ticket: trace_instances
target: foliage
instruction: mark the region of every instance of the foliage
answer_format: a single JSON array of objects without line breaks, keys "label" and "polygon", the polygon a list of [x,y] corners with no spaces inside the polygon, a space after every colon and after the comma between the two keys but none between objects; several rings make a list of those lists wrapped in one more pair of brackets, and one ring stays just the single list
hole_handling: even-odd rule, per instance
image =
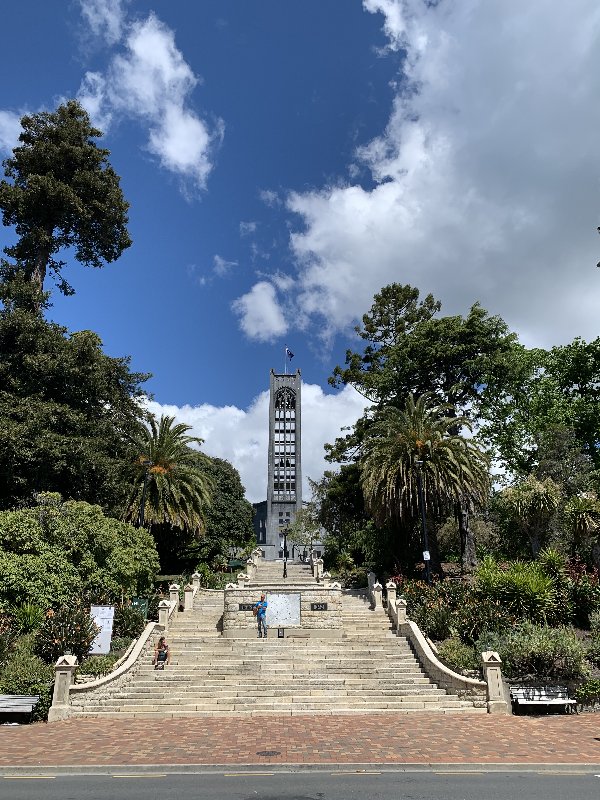
[{"label": "foliage", "polygon": [[47,612],[46,620],[37,634],[35,648],[36,653],[48,664],[54,664],[58,658],[68,652],[76,656],[80,663],[86,657],[99,630],[91,618],[89,610],[73,601],[69,604],[63,606],[56,611]]},{"label": "foliage", "polygon": [[384,521],[396,523],[400,532],[399,551],[407,547],[407,541],[419,514],[419,480],[425,513],[439,517],[457,504],[481,505],[486,501],[489,488],[489,466],[487,458],[474,440],[451,432],[464,426],[469,427],[466,419],[448,415],[448,406],[434,406],[427,394],[416,399],[410,394],[402,410],[391,406],[377,409],[374,413],[372,423],[365,431],[360,453],[360,476],[366,504],[379,525]]},{"label": "foliage", "polygon": [[[403,405],[410,390],[418,396],[431,392],[437,404],[450,404],[457,414],[476,409],[487,392],[495,393],[497,385],[504,385],[512,368],[511,352],[516,338],[499,317],[491,317],[476,303],[466,317],[438,317],[442,305],[430,295],[419,301],[419,289],[394,283],[383,288],[375,297],[369,313],[363,315],[362,322],[355,330],[365,344],[363,352],[346,351],[345,368],[337,366],[329,382],[335,386],[350,384],[374,403]],[[337,445],[336,450],[344,450],[352,441],[352,436]]]},{"label": "foliage", "polygon": [[574,613],[574,624],[582,628],[589,628],[592,614],[600,612],[600,576],[596,568],[590,571],[580,562],[576,559],[571,559],[568,565],[567,572],[569,580],[569,590]]},{"label": "foliage", "polygon": [[145,522],[151,526],[168,525],[198,537],[205,526],[205,511],[210,502],[212,480],[198,467],[202,456],[190,446],[202,444],[202,439],[186,434],[192,427],[182,423],[175,424],[175,418],[163,415],[158,422],[151,416],[148,427],[141,431],[136,444],[138,452],[133,488],[129,498],[125,519],[132,522],[137,521],[142,501],[142,496],[145,486]]},{"label": "foliage", "polygon": [[594,611],[589,616],[589,624],[591,632],[596,635],[600,635],[600,611]]},{"label": "foliage", "polygon": [[535,471],[539,463],[540,445],[545,437],[557,430],[571,433],[575,447],[568,448],[568,458],[554,460],[557,471],[553,478],[562,484],[561,473],[567,477],[581,471],[582,457],[587,457],[596,468],[600,467],[600,397],[597,390],[600,373],[600,338],[588,343],[578,338],[569,344],[555,347],[548,351],[538,349],[530,350],[516,344],[511,351],[512,368],[506,373],[504,382],[496,384],[495,391],[485,394],[489,401],[484,410],[486,420],[485,433],[488,440],[493,443],[497,453],[511,471],[520,475],[527,475]]},{"label": "foliage", "polygon": [[255,544],[252,504],[245,499],[245,492],[238,472],[227,460],[197,455],[199,468],[211,482],[211,502],[205,509],[205,527],[200,537],[177,532],[166,526],[153,530],[161,560],[161,570],[168,572],[191,570],[200,561],[211,564],[216,571],[226,569],[232,550],[248,554]]},{"label": "foliage", "polygon": [[480,662],[480,658],[475,648],[462,642],[459,638],[454,637],[444,640],[438,647],[438,656],[440,660],[454,670],[461,672],[478,670],[481,666]]},{"label": "foliage", "polygon": [[509,515],[529,540],[533,556],[536,557],[548,540],[551,519],[558,507],[561,499],[561,489],[550,477],[540,481],[534,475],[529,475],[525,480],[502,491],[499,499]]},{"label": "foliage", "polygon": [[104,516],[100,508],[83,502],[70,501],[63,504],[59,495],[39,495],[36,507],[0,512],[0,573],[4,577],[0,587],[0,602],[13,605],[30,602],[43,608],[60,605],[74,595],[85,596],[91,601],[108,600],[119,596],[122,590],[129,595],[141,592],[150,586],[158,568],[158,560],[152,538],[147,531]]},{"label": "foliage", "polygon": [[586,656],[588,660],[591,664],[597,668],[600,668],[600,636],[595,635],[588,646],[586,652]]},{"label": "foliage", "polygon": [[475,573],[475,584],[479,594],[499,603],[516,617],[538,622],[547,620],[553,609],[556,598],[553,579],[547,575],[539,562],[513,562],[503,569],[490,557],[486,557]]},{"label": "foliage", "polygon": [[17,637],[17,634],[12,624],[12,621],[9,616],[0,610],[0,670],[7,659],[12,650]]},{"label": "foliage", "polygon": [[51,701],[51,694],[54,677],[54,670],[52,666],[45,663],[34,651],[35,637],[32,633],[20,638],[8,658],[0,675],[0,694],[39,695],[40,699],[33,712],[33,720],[46,720]]},{"label": "foliage", "polygon": [[314,542],[320,540],[322,534],[318,514],[318,508],[314,502],[309,502],[301,509],[296,512],[294,520],[289,526],[287,530],[287,536],[288,548],[295,545],[297,549],[311,550]]},{"label": "foliage", "polygon": [[85,659],[81,665],[77,669],[77,674],[100,676],[105,675],[111,672],[118,658],[115,654],[109,654],[107,655],[101,655],[91,656]]},{"label": "foliage", "polygon": [[368,580],[367,576],[368,570],[363,567],[355,567],[350,569],[345,568],[341,568],[335,571],[335,580],[340,582],[344,588],[365,588],[368,584]]},{"label": "foliage", "polygon": [[575,698],[580,705],[587,706],[593,706],[600,702],[600,679],[589,679],[580,685],[575,692]]},{"label": "foliage", "polygon": [[59,272],[65,263],[54,258],[63,248],[74,248],[75,259],[86,266],[101,267],[102,263],[115,261],[131,243],[126,227],[128,205],[119,186],[119,178],[108,162],[109,151],[98,147],[94,140],[103,134],[92,126],[87,113],[78,102],[72,100],[60,106],[55,112],[45,112],[24,116],[21,121],[22,131],[12,157],[4,162],[6,180],[0,181],[0,208],[5,226],[15,226],[19,239],[15,245],[5,248],[5,253],[14,260],[16,270],[35,286],[40,303],[47,269],[54,275],[63,294],[72,294],[73,290]]},{"label": "foliage", "polygon": [[214,572],[206,563],[202,562],[196,566],[195,571],[200,574],[200,584],[203,588],[216,589],[223,589],[227,583],[232,581],[232,576],[226,573]]},{"label": "foliage", "polygon": [[46,491],[59,492],[65,497],[98,504],[117,516],[122,514],[129,489],[129,466],[136,456],[130,439],[144,415],[139,402],[144,395],[141,385],[150,375],[130,372],[130,358],[112,358],[104,354],[100,338],[90,330],[68,334],[65,328],[44,320],[35,313],[5,308],[0,312],[0,489],[0,509],[31,503],[35,493]]},{"label": "foliage", "polygon": [[116,653],[120,655],[125,652],[130,645],[133,640],[133,637],[123,636],[112,636],[110,648],[111,653]]},{"label": "foliage", "polygon": [[11,615],[14,621],[15,628],[19,634],[27,634],[37,631],[43,624],[45,617],[45,613],[43,609],[32,603],[26,602],[12,609]]},{"label": "foliage", "polygon": [[117,637],[138,638],[144,629],[146,624],[143,614],[136,609],[130,606],[123,606],[116,609],[113,624],[113,634]]},{"label": "foliage", "polygon": [[571,628],[552,628],[542,625],[536,625],[530,622],[522,622],[518,625],[499,632],[484,634],[476,645],[480,651],[491,650],[498,652],[503,662],[503,671],[509,679],[529,675],[567,680],[586,676],[588,672],[585,649]]}]

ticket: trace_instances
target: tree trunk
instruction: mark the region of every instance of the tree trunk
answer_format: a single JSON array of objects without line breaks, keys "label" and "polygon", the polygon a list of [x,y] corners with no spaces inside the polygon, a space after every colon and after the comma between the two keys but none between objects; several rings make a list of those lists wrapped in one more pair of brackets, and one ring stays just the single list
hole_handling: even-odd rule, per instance
[{"label": "tree trunk", "polygon": [[456,504],[455,511],[458,527],[460,540],[461,570],[463,574],[470,574],[477,565],[477,561],[474,535],[470,527],[470,518],[468,506],[464,505]]}]

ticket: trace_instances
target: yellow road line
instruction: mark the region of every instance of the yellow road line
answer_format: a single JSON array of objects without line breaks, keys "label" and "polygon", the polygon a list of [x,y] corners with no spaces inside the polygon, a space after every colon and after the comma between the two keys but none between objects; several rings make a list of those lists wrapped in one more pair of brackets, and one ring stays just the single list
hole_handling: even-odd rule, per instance
[{"label": "yellow road line", "polygon": [[6,775],[2,778],[9,780],[26,780],[51,779],[55,779],[56,776],[31,775]]}]

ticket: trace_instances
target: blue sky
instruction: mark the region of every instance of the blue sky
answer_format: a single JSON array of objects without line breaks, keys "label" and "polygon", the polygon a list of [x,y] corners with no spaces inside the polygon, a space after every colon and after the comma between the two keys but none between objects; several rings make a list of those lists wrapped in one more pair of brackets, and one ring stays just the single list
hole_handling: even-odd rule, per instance
[{"label": "blue sky", "polygon": [[[597,335],[598,281],[598,164],[600,16],[595,0],[574,0],[563,8],[550,0],[451,0],[301,0],[204,0],[199,3],[149,3],[136,0],[73,0],[49,4],[22,0],[3,6],[3,63],[11,65],[0,90],[0,148],[5,155],[14,146],[20,114],[54,108],[60,100],[78,96],[107,135],[103,138],[130,204],[131,247],[118,262],[98,271],[70,265],[65,275],[77,291],[71,299],[55,296],[50,316],[72,330],[89,328],[99,332],[110,355],[131,354],[135,369],[152,372],[153,410],[177,414],[205,438],[207,451],[230,459],[238,467],[253,501],[266,494],[266,391],[269,369],[282,370],[284,344],[289,344],[304,380],[304,474],[317,479],[323,469],[322,446],[359,415],[364,403],[353,391],[331,392],[326,380],[353,342],[352,327],[382,286],[395,280],[410,283],[438,296],[446,313],[465,313],[475,300],[506,319],[527,344],[548,345]],[[11,231],[0,229],[0,245],[11,241]]]}]

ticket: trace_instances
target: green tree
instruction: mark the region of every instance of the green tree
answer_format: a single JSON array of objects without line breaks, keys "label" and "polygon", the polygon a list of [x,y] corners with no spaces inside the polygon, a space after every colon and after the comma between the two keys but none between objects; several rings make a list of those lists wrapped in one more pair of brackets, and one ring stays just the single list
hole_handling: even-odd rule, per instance
[{"label": "green tree", "polygon": [[109,151],[96,145],[95,140],[103,134],[91,125],[88,114],[77,101],[72,100],[60,106],[55,112],[45,112],[24,116],[21,122],[23,130],[12,156],[4,162],[6,180],[0,181],[0,204],[4,225],[16,227],[18,243],[3,250],[13,261],[4,263],[4,278],[19,274],[34,287],[35,293],[29,297],[38,311],[43,303],[44,281],[49,270],[56,278],[60,291],[70,295],[74,292],[60,272],[65,262],[56,258],[64,249],[74,249],[74,259],[87,266],[100,267],[103,263],[115,261],[131,243],[126,227],[128,206],[120,187],[120,179],[108,162]]},{"label": "green tree", "polygon": [[294,548],[299,551],[305,551],[309,552],[312,548],[314,542],[320,540],[322,535],[321,527],[319,522],[318,509],[314,502],[309,502],[296,512],[293,522],[287,527],[287,542],[288,550]]},{"label": "green tree", "polygon": [[426,513],[439,518],[456,504],[481,505],[486,502],[489,489],[489,460],[475,441],[452,432],[458,426],[470,427],[466,419],[447,414],[448,407],[435,405],[426,394],[415,400],[410,394],[403,409],[387,406],[376,410],[362,442],[360,464],[362,486],[367,506],[378,522],[395,522],[401,535],[400,547],[406,547],[410,531],[419,515],[418,474],[422,475],[423,498]]},{"label": "green tree", "polygon": [[0,308],[0,509],[31,501],[34,492],[57,491],[68,499],[79,499],[98,504],[117,516],[122,515],[129,490],[128,466],[136,455],[130,439],[144,417],[139,401],[146,395],[141,387],[149,375],[130,372],[130,358],[111,358],[103,353],[101,339],[89,330],[68,334],[65,328],[44,320],[36,313],[20,308]]},{"label": "green tree", "polygon": [[42,608],[55,607],[69,601],[72,597],[85,595],[94,601],[119,598],[122,592],[131,595],[150,588],[158,568],[158,559],[152,536],[146,531],[105,516],[100,507],[79,501],[63,502],[59,494],[41,494],[33,507],[0,512],[0,608],[30,602]]},{"label": "green tree", "polygon": [[145,511],[145,520],[151,527],[165,525],[199,537],[205,527],[207,509],[211,501],[212,480],[200,465],[204,457],[196,450],[192,449],[192,445],[199,447],[204,440],[187,434],[191,427],[183,423],[175,423],[175,418],[163,415],[158,422],[151,416],[148,428],[144,427],[137,442],[138,454],[134,483],[124,519],[133,522],[137,521],[142,499],[142,494],[146,484]]},{"label": "green tree", "polygon": [[536,559],[540,552],[548,543],[551,530],[551,521],[561,502],[561,488],[550,477],[541,481],[531,474],[524,480],[503,490],[499,497],[499,503],[512,519],[529,542],[532,554]]}]

